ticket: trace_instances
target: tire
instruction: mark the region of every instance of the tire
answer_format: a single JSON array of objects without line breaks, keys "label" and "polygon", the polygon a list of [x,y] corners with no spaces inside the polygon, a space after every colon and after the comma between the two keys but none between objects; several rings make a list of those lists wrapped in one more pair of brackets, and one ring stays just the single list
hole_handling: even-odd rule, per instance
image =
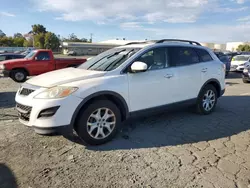
[{"label": "tire", "polygon": [[243,83],[249,83],[249,81],[244,79],[242,79]]},{"label": "tire", "polygon": [[[75,130],[78,136],[86,143],[90,145],[100,145],[112,140],[116,135],[121,125],[121,115],[120,111],[116,105],[110,101],[108,100],[96,100],[84,109],[80,111],[80,112],[76,121]],[[105,119],[103,113],[104,113],[107,108],[112,117],[106,119],[106,121],[100,121],[100,119]],[[111,126],[109,127],[111,131],[108,130],[107,125],[108,124]],[[101,112],[100,116],[95,112]],[[111,122],[116,122],[112,124],[108,123]],[[92,130],[91,132],[91,127],[95,127]],[[97,131],[102,130],[102,133]],[[98,117],[102,117],[102,118],[96,118]],[[103,110],[99,111],[99,109]],[[106,137],[102,136],[105,135]]]},{"label": "tire", "polygon": [[10,74],[10,77],[16,82],[21,83],[26,81],[27,79],[28,74],[27,73],[25,70],[21,69],[15,69],[17,70],[12,70]]},{"label": "tire", "polygon": [[[201,91],[198,97],[196,105],[196,112],[199,114],[203,115],[207,115],[213,112],[216,106],[217,102],[218,94],[214,86],[209,84],[210,85],[206,85]],[[206,110],[206,107],[207,105],[204,106],[203,98],[204,100],[206,96],[205,95],[209,92],[207,91],[212,91],[212,92],[214,95],[214,97],[210,98],[214,101],[212,106],[211,102],[209,105],[209,109],[207,108]]]}]

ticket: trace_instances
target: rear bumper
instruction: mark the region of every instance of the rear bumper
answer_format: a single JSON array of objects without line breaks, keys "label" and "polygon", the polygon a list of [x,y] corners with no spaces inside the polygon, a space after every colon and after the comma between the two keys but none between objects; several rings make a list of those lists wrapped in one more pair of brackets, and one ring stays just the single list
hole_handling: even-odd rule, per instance
[{"label": "rear bumper", "polygon": [[8,70],[0,70],[0,76],[7,77],[9,77],[10,73],[10,71]]}]

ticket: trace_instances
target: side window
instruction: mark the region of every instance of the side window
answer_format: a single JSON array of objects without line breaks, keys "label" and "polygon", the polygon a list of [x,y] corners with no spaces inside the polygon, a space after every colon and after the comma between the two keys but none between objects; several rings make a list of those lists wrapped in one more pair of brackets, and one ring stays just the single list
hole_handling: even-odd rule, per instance
[{"label": "side window", "polygon": [[206,62],[211,61],[213,60],[209,53],[205,50],[201,49],[197,49],[199,48],[195,49],[196,51],[199,55],[202,62]]},{"label": "side window", "polygon": [[11,60],[12,58],[12,56],[11,55],[7,55],[5,59],[7,60]]},{"label": "side window", "polygon": [[0,61],[2,61],[6,60],[6,56],[2,55],[1,57],[0,55]]},{"label": "side window", "polygon": [[152,70],[161,69],[165,68],[169,66],[168,63],[168,49],[166,48],[155,48],[145,53],[136,60],[136,61],[140,61],[146,63],[148,66],[148,70]]},{"label": "side window", "polygon": [[182,66],[194,64],[199,63],[199,58],[197,54],[194,50],[193,48],[185,47],[172,47],[170,48],[171,60],[172,64],[175,64],[177,66]]},{"label": "side window", "polygon": [[50,60],[49,52],[38,52],[40,53],[36,56],[38,61],[41,61]]}]

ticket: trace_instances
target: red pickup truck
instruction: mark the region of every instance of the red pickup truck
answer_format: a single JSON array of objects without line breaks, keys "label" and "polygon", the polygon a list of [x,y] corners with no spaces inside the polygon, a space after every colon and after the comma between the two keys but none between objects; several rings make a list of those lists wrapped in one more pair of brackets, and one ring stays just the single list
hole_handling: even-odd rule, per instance
[{"label": "red pickup truck", "polygon": [[26,81],[28,75],[29,76],[33,76],[59,69],[70,67],[75,67],[85,62],[87,60],[85,59],[70,58],[60,59],[55,59],[51,50],[34,50],[29,53],[25,58],[21,59],[9,60],[0,62],[0,74],[4,75],[5,77],[9,77],[13,79],[14,81],[18,82],[22,82]]}]

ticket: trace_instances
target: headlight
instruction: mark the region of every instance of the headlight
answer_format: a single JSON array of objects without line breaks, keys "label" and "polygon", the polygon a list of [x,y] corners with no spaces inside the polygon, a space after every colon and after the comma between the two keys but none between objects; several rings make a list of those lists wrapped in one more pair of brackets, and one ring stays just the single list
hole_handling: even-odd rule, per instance
[{"label": "headlight", "polygon": [[66,87],[62,86],[58,86],[56,87],[50,88],[43,92],[42,92],[35,96],[35,98],[44,99],[53,99],[66,97],[75,92],[78,88],[74,87]]},{"label": "headlight", "polygon": [[0,64],[0,69],[3,70],[5,69],[5,65],[4,64]]}]

